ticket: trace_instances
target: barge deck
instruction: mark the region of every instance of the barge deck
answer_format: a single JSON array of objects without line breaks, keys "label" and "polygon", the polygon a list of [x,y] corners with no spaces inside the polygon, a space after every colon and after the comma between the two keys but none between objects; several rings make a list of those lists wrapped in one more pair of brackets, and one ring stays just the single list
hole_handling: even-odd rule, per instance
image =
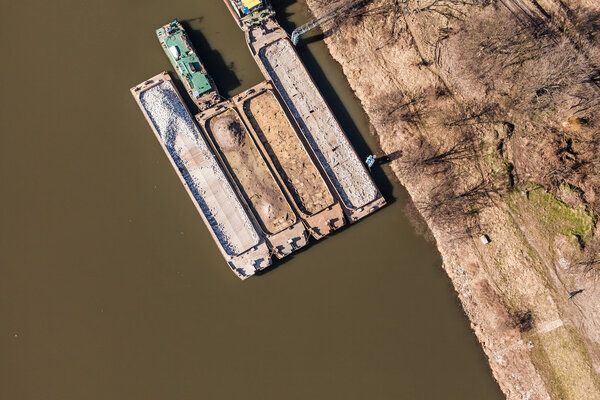
[{"label": "barge deck", "polygon": [[262,152],[279,179],[281,184],[287,191],[288,196],[292,201],[296,211],[314,238],[320,239],[345,225],[344,213],[339,203],[335,198],[312,158],[291,118],[285,111],[271,84],[267,82],[263,82],[237,96],[233,100],[248,126]]},{"label": "barge deck", "polygon": [[242,197],[256,219],[272,251],[278,258],[282,258],[307,244],[308,235],[302,223],[298,218],[252,137],[250,133],[251,128],[246,126],[235,107],[234,102],[226,101],[195,116],[215,148],[218,156],[238,188]]},{"label": "barge deck", "polygon": [[290,112],[326,174],[341,201],[345,213],[351,223],[360,219],[385,205],[385,200],[381,194],[316,86],[283,29],[274,21],[270,20],[259,26],[251,27],[246,33],[248,45],[264,76],[272,82]]},{"label": "barge deck", "polygon": [[232,271],[243,280],[271,264],[270,252],[261,234],[245,210],[232,185],[205,140],[168,74],[164,72],[132,88],[131,92],[151,127],[174,168]]}]

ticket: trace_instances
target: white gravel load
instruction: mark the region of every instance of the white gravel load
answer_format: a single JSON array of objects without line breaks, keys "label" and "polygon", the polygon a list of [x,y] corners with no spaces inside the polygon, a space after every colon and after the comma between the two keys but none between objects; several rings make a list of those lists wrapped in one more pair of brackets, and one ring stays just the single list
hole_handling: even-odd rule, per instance
[{"label": "white gravel load", "polygon": [[360,160],[326,104],[324,100],[297,56],[290,42],[282,39],[274,42],[261,50],[259,55],[264,66],[300,128],[340,196],[345,206],[349,209],[358,209],[377,199],[378,191],[362,165]]},{"label": "white gravel load", "polygon": [[170,81],[164,81],[140,93],[139,100],[180,172],[190,190],[225,252],[232,257],[241,254],[259,243],[260,237],[210,149],[189,112],[178,96]]}]

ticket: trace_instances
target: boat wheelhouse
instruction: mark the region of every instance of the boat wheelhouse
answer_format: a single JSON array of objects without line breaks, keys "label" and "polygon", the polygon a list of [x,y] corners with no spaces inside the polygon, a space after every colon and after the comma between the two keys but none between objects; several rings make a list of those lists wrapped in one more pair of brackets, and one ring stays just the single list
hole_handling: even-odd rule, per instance
[{"label": "boat wheelhouse", "polygon": [[274,12],[268,0],[224,0],[232,15],[238,24],[243,30],[247,30],[251,26],[261,24],[273,16]]},{"label": "boat wheelhouse", "polygon": [[165,52],[189,95],[201,111],[220,102],[221,98],[211,78],[206,71],[202,63],[190,41],[185,31],[176,18],[173,21],[157,30],[156,33],[161,44]]}]

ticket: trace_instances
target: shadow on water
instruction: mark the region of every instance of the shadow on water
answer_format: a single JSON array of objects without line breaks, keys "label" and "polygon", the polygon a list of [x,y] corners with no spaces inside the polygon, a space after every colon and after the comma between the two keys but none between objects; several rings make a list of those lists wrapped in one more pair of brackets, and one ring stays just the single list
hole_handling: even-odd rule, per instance
[{"label": "shadow on water", "polygon": [[194,28],[198,23],[202,21],[202,17],[179,22],[185,30],[197,52],[200,56],[202,62],[212,78],[220,94],[225,96],[233,90],[237,88],[241,85],[241,81],[234,71],[236,66],[232,63],[226,63],[221,53],[211,48],[205,37],[200,30]]},{"label": "shadow on water", "polygon": [[304,37],[304,36],[300,38],[299,42],[297,47],[300,48],[300,47],[309,45],[309,44],[321,41],[326,37],[326,35],[320,32]]},{"label": "shadow on water", "polygon": [[280,0],[278,1],[271,2],[273,8],[277,16],[277,20],[281,27],[289,33],[293,31],[297,26],[292,20],[294,13],[288,11],[289,7],[297,3],[297,0]]}]

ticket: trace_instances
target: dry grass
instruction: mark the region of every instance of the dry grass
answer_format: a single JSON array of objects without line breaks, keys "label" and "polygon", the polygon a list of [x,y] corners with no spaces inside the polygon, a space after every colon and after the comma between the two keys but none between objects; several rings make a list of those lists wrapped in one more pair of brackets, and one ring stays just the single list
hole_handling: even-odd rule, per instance
[{"label": "dry grass", "polygon": [[525,335],[525,338],[530,340],[533,346],[531,352],[532,359],[541,372],[549,388],[552,398],[568,400],[569,399],[578,400],[582,399],[591,400],[600,399],[600,383],[597,376],[591,366],[590,360],[583,344],[579,338],[577,332],[568,327],[562,326],[551,331],[539,334]]}]

